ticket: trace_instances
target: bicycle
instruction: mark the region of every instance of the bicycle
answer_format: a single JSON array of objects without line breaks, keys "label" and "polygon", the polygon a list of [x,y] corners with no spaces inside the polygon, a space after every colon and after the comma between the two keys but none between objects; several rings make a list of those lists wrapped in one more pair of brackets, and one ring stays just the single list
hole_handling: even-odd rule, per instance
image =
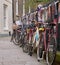
[{"label": "bicycle", "polygon": [[[40,40],[40,46],[39,46],[40,48],[39,51],[40,51],[40,57],[44,57],[45,60],[45,59],[48,65],[52,65],[54,61],[56,55],[56,48],[57,48],[56,36],[55,36],[54,27],[55,25],[51,23],[50,25],[49,23],[43,23],[43,27],[45,25],[46,27],[45,27],[45,30],[43,32],[42,29],[41,30],[42,32],[41,33],[43,33],[43,37],[41,38],[41,40]],[[44,57],[44,55],[46,56]],[[51,28],[51,27],[53,27]],[[41,44],[43,44],[41,45]],[[48,27],[49,26],[49,27]],[[41,41],[42,41],[42,42]],[[43,53],[44,52],[44,53]],[[42,55],[43,55],[43,56]]]},{"label": "bicycle", "polygon": [[17,29],[15,32],[14,39],[13,37],[13,42],[15,45],[19,45],[19,43],[20,45],[19,40],[21,36],[20,37],[21,31]]},{"label": "bicycle", "polygon": [[27,32],[27,37],[26,35],[25,41],[26,41],[24,46],[23,51],[27,53],[31,56],[32,56],[32,55],[33,51],[32,53],[33,48],[32,44],[33,46],[33,40],[32,42],[33,38],[33,32],[34,34],[33,30],[34,26],[33,28],[29,27],[28,29],[30,30]]},{"label": "bicycle", "polygon": [[[23,52],[28,53],[28,47],[29,37],[29,33],[26,33],[25,37],[24,40],[24,45],[22,49],[23,49]],[[28,27],[27,29],[26,27],[26,32],[27,32]]]},{"label": "bicycle", "polygon": [[[56,55],[57,43],[56,39],[56,35],[54,29],[55,24],[53,23],[49,24],[50,27],[48,35],[49,37],[48,41],[45,42],[49,44],[45,47],[47,47],[46,50],[47,51],[46,54],[46,60],[48,65],[52,65],[55,59]],[[46,39],[47,39],[47,38],[46,37]]]}]

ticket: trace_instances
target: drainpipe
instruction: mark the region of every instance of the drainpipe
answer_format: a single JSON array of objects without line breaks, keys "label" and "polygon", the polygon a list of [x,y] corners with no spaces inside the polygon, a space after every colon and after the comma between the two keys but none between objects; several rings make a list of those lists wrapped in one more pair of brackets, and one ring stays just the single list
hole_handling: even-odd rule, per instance
[{"label": "drainpipe", "polygon": [[12,14],[13,24],[14,22],[14,0],[12,0]]},{"label": "drainpipe", "polygon": [[[29,3],[29,14],[31,11],[31,7]],[[29,1],[30,3],[30,0]]]},{"label": "drainpipe", "polygon": [[25,0],[23,0],[23,17],[25,14]]},{"label": "drainpipe", "polygon": [[29,4],[29,14],[31,12],[31,8]]}]

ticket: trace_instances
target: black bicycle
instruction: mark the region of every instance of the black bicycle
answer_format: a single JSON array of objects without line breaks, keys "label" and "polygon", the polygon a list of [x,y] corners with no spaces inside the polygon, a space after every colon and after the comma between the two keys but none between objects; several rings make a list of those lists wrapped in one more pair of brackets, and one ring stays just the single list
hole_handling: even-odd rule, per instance
[{"label": "black bicycle", "polygon": [[21,38],[21,31],[17,30],[16,31],[13,39],[13,43],[16,45],[19,45],[20,44],[19,41]]}]

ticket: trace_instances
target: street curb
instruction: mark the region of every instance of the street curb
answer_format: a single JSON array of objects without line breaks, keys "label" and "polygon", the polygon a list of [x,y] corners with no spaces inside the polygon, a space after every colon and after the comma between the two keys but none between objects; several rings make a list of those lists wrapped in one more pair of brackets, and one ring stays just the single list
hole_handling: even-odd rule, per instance
[{"label": "street curb", "polygon": [[0,34],[0,37],[9,37],[9,34]]}]

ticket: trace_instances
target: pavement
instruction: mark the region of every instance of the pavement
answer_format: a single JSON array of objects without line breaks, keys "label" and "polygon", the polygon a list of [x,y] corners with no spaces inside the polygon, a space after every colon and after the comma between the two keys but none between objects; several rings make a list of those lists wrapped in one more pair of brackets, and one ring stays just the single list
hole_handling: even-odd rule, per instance
[{"label": "pavement", "polygon": [[46,65],[46,63],[42,62],[38,62],[36,58],[36,55],[34,53],[32,57],[22,51],[22,47],[21,49],[20,47],[15,45],[11,42],[10,41],[10,37],[0,37],[0,65]]}]

